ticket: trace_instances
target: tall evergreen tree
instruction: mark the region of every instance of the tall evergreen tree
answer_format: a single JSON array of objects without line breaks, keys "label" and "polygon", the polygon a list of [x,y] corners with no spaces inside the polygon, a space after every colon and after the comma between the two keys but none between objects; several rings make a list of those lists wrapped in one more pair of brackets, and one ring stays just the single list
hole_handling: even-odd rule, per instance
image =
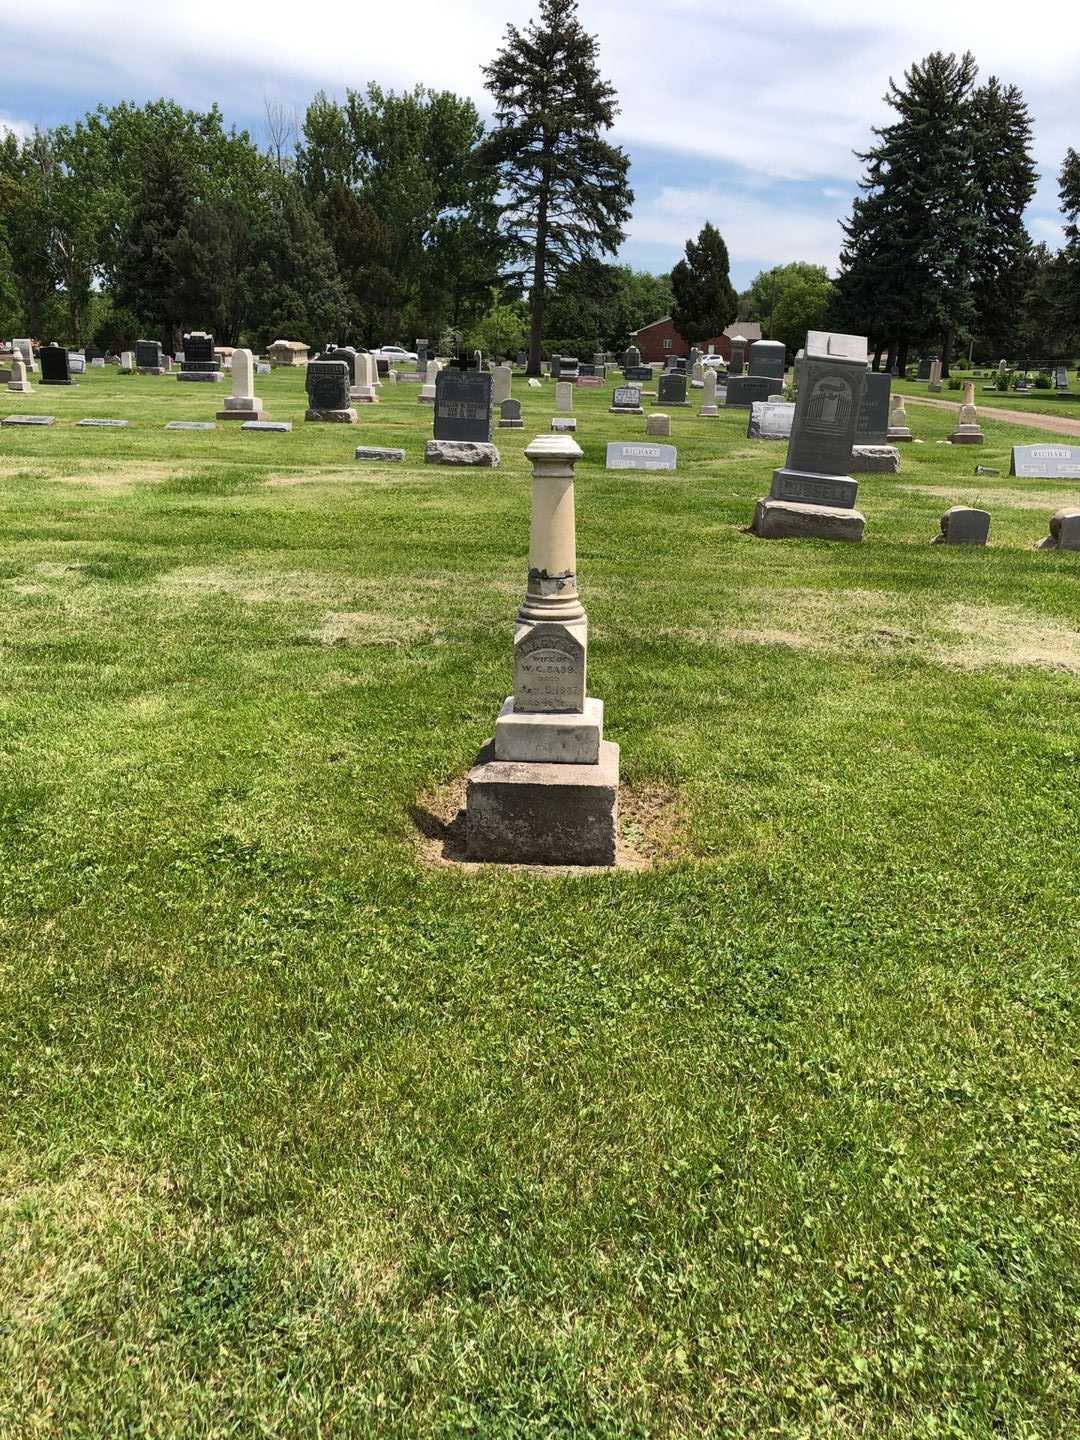
[{"label": "tall evergreen tree", "polygon": [[1069,324],[1075,328],[1080,328],[1080,154],[1070,146],[1067,152],[1059,179],[1061,208],[1065,221],[1066,244],[1062,256],[1062,295],[1061,304],[1064,316]]},{"label": "tall evergreen tree", "polygon": [[730,281],[728,249],[719,231],[707,220],[696,240],[687,240],[684,259],[675,264],[671,273],[671,284],[674,300],[671,317],[676,331],[690,344],[719,334],[737,317],[738,297]]},{"label": "tall evergreen tree", "polygon": [[1015,326],[1030,278],[1027,262],[1032,245],[1022,217],[1036,190],[1038,173],[1031,155],[1031,118],[1020,90],[993,77],[972,96],[970,129],[973,141],[973,189],[978,227],[975,239],[972,287],[976,326],[981,338],[996,350]]},{"label": "tall evergreen tree", "polygon": [[516,278],[528,284],[530,315],[529,374],[539,374],[545,302],[548,291],[570,265],[618,250],[634,196],[628,184],[628,155],[602,137],[613,124],[618,109],[615,87],[601,78],[597,63],[598,41],[584,30],[577,16],[577,0],[540,0],[539,17],[523,32],[508,25],[504,46],[484,72],[486,86],[494,98],[496,127],[482,147],[482,159],[496,170],[506,195],[501,221],[510,244]]},{"label": "tall evergreen tree", "polygon": [[113,277],[113,293],[117,304],[138,316],[148,328],[153,328],[171,354],[185,318],[177,262],[177,237],[186,226],[195,197],[195,176],[187,153],[163,140],[145,146],[141,184],[131,207],[126,246],[118,258]]},{"label": "tall evergreen tree", "polygon": [[836,303],[850,312],[876,316],[875,325],[906,353],[908,343],[939,339],[946,374],[954,333],[975,315],[971,281],[981,223],[974,191],[971,103],[977,69],[973,56],[934,52],[905,72],[903,86],[891,80],[885,100],[896,113],[895,122],[873,130],[877,143],[859,157],[867,167],[860,185],[867,195],[856,202],[847,227]]}]

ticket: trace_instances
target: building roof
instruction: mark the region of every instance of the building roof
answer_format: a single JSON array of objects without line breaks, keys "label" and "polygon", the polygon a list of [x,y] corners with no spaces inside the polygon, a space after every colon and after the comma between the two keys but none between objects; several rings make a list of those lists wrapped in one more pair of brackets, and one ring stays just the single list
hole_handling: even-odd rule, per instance
[{"label": "building roof", "polygon": [[[760,323],[748,321],[736,321],[721,332],[730,338],[740,335],[749,341],[753,342],[762,338]],[[664,316],[630,333],[632,337],[636,336],[651,328],[661,325],[671,323],[671,316]]]}]

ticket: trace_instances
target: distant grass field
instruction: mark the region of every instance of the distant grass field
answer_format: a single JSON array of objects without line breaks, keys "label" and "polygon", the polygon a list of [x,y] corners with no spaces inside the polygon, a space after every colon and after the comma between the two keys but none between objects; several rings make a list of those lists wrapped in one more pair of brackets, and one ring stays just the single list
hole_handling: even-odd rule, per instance
[{"label": "distant grass field", "polygon": [[[756,1437],[1066,1437],[1080,1426],[1080,805],[1080,555],[1030,549],[1080,487],[1008,477],[1008,447],[1039,434],[984,421],[985,447],[949,450],[950,413],[914,406],[901,475],[860,477],[865,543],[761,542],[743,532],[784,446],[745,440],[746,412],[674,413],[677,473],[605,473],[604,442],[643,435],[645,421],[607,415],[609,389],[577,391],[579,577],[590,620],[590,686],[621,749],[630,828],[661,818],[660,865],[580,876],[427,864],[414,817],[461,782],[511,685],[511,623],[524,586],[530,496],[523,446],[549,426],[553,395],[515,382],[527,427],[495,434],[504,462],[495,472],[423,468],[431,417],[413,386],[387,387],[354,427],[303,424],[302,374],[259,376],[257,391],[292,434],[165,432],[166,419],[210,417],[227,389],[105,371],[0,406],[59,417],[50,430],[0,429],[0,1435],[23,1437]],[[994,518],[987,550],[932,548],[940,514],[954,502],[987,504]],[[360,441],[406,446],[406,466],[355,463]],[[128,417],[130,430],[77,430],[80,415]]]},{"label": "distant grass field", "polygon": [[[976,389],[975,398],[977,407],[994,407],[1035,414],[1044,414],[1080,422],[1080,383],[1074,371],[1070,370],[1070,390],[1067,396],[1059,397],[1051,390],[992,392],[984,388],[994,383],[990,379],[973,376],[970,372],[957,372],[956,378],[963,380],[974,379]],[[896,389],[908,395],[929,396],[927,381],[893,380]],[[963,390],[950,390],[944,381],[942,391],[930,398],[962,403]]]}]

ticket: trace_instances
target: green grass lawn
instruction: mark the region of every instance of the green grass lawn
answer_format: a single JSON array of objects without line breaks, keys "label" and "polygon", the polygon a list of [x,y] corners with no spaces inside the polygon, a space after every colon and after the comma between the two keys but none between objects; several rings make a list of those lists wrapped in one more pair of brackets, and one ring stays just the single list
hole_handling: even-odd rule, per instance
[{"label": "green grass lawn", "polygon": [[[511,687],[511,621],[524,589],[529,503],[528,440],[549,427],[553,396],[515,381],[527,428],[495,433],[504,461],[494,472],[423,468],[432,413],[401,385],[350,427],[303,424],[302,374],[259,376],[257,391],[291,434],[165,432],[166,419],[210,417],[226,389],[106,371],[0,405],[59,417],[49,430],[0,429],[0,776],[0,1435],[24,1437],[792,1437],[1041,1437],[1074,1435],[1080,1422],[1080,886],[1080,555],[1031,550],[1077,487],[1008,477],[1008,446],[1040,435],[986,421],[983,448],[943,448],[953,415],[915,406],[900,476],[862,476],[865,543],[761,542],[743,532],[784,446],[746,440],[744,410],[708,422],[675,410],[676,474],[603,471],[604,442],[643,435],[644,421],[607,415],[608,390],[577,390],[579,574],[590,621],[590,685],[621,748],[628,816],[664,830],[656,866],[579,875],[424,864],[413,812],[461,781]],[[953,502],[988,504],[994,521],[985,551],[930,546],[941,513]],[[404,467],[354,463],[361,441],[406,446]],[[129,430],[76,430],[84,414],[130,418]]]},{"label": "green grass lawn", "polygon": [[[1070,370],[1070,390],[1067,396],[1058,398],[1052,390],[990,392],[985,388],[993,383],[991,379],[974,376],[971,372],[957,372],[955,378],[963,380],[974,379],[976,389],[975,400],[977,407],[993,407],[1035,414],[1045,414],[1080,422],[1080,384],[1074,371]],[[949,390],[946,381],[940,393],[931,396],[926,381],[899,380],[894,377],[893,386],[906,395],[927,397],[959,404],[963,402],[963,390]]]}]

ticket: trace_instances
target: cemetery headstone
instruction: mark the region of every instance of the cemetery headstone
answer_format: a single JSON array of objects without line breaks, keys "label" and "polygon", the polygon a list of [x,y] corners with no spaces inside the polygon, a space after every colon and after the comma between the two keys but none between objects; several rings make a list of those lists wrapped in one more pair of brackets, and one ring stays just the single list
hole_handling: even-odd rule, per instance
[{"label": "cemetery headstone", "polygon": [[[132,350],[126,350],[121,352],[120,362],[122,371],[126,373],[134,372],[135,368],[135,352]],[[69,355],[69,366],[70,364],[70,353]]]},{"label": "cemetery headstone", "polygon": [[216,429],[216,422],[174,420],[167,423],[164,428],[168,430],[205,431]]},{"label": "cemetery headstone", "polygon": [[904,397],[899,391],[890,396],[889,420],[886,435],[887,442],[892,444],[901,443],[912,443],[913,436],[909,426]]},{"label": "cemetery headstone", "polygon": [[305,420],[311,422],[356,423],[356,411],[350,405],[350,367],[347,361],[327,359],[308,362],[305,379],[308,407],[305,412]]},{"label": "cemetery headstone", "polygon": [[687,376],[683,373],[669,373],[660,377],[658,384],[658,403],[663,406],[674,407],[686,407],[689,403],[687,396]]},{"label": "cemetery headstone", "polygon": [[69,371],[71,375],[85,374],[86,366],[86,362],[85,357],[82,353],[69,351],[68,359]]},{"label": "cemetery headstone", "polygon": [[262,410],[262,401],[254,392],[254,357],[249,348],[233,349],[231,370],[232,382],[232,394],[225,398],[223,410],[216,413],[219,420],[236,420],[242,423],[269,421],[269,416]]},{"label": "cemetery headstone", "polygon": [[761,538],[812,537],[861,541],[866,520],[854,507],[859,485],[849,474],[855,434],[867,371],[866,338],[826,332],[810,332],[798,365],[798,398],[793,419],[786,464],[775,471],[769,495],[758,502],[751,529]]},{"label": "cemetery headstone", "polygon": [[502,364],[495,367],[493,374],[493,404],[500,405],[511,397],[512,367],[508,364]]},{"label": "cemetery headstone", "polygon": [[729,366],[729,377],[743,375],[750,341],[740,334],[731,338],[731,358]]},{"label": "cemetery headstone", "polygon": [[602,739],[603,704],[586,693],[587,618],[577,592],[573,475],[582,451],[569,437],[538,437],[525,451],[534,471],[526,595],[514,627],[514,692],[502,706],[492,741],[485,745],[467,779],[466,849],[469,859],[560,864],[605,865],[614,864],[617,826],[619,747]]},{"label": "cemetery headstone", "polygon": [[665,413],[655,412],[648,415],[646,419],[646,434],[655,437],[671,437],[671,417]]},{"label": "cemetery headstone", "polygon": [[886,442],[889,419],[892,377],[888,372],[876,372],[868,369],[856,427],[856,445],[880,445]]},{"label": "cemetery headstone", "polygon": [[625,470],[630,469],[675,471],[677,463],[677,451],[674,446],[639,442],[609,442],[606,448],[605,466],[606,470]]},{"label": "cemetery headstone", "polygon": [[702,399],[699,415],[704,418],[714,418],[718,416],[717,393],[718,377],[714,367],[710,366],[703,370]]},{"label": "cemetery headstone", "polygon": [[768,339],[757,340],[749,346],[748,359],[748,373],[753,376],[769,377],[778,382],[776,389],[782,391],[786,370],[786,347],[782,342]]},{"label": "cemetery headstone", "polygon": [[433,437],[426,447],[425,462],[429,464],[471,465],[493,467],[499,464],[499,453],[491,441],[493,379],[491,374],[454,365],[437,373]]},{"label": "cemetery headstone", "polygon": [[21,352],[16,350],[13,354],[11,364],[11,378],[7,383],[8,391],[16,393],[33,393],[33,388],[27,377],[27,372],[25,362]]},{"label": "cemetery headstone", "polygon": [[1056,511],[1049,521],[1049,533],[1036,548],[1043,549],[1062,549],[1080,552],[1080,508],[1065,507]]},{"label": "cemetery headstone", "polygon": [[650,383],[654,377],[651,367],[638,364],[625,367],[623,373],[624,379],[633,383]]},{"label": "cemetery headstone", "polygon": [[[41,427],[50,426],[54,423],[55,417],[42,415],[16,414],[4,416],[0,424],[7,426],[14,426]],[[23,369],[25,374],[25,368],[20,356],[18,363]]]},{"label": "cemetery headstone", "polygon": [[129,421],[125,419],[101,418],[84,418],[76,422],[76,428],[125,428],[129,426]]},{"label": "cemetery headstone", "polygon": [[293,429],[291,422],[277,422],[265,420],[247,420],[242,422],[240,429],[247,430],[276,433],[289,432]]},{"label": "cemetery headstone", "polygon": [[137,340],[135,348],[135,367],[142,374],[161,374],[165,373],[163,364],[161,343],[155,340]]},{"label": "cemetery headstone", "polygon": [[574,394],[573,387],[568,381],[558,381],[555,388],[555,409],[561,411],[572,411],[574,407]]},{"label": "cemetery headstone", "polygon": [[406,460],[406,451],[402,448],[394,447],[360,446],[355,449],[355,458],[359,460],[375,460],[383,462],[399,463]]},{"label": "cemetery headstone", "polygon": [[641,404],[641,388],[636,385],[624,385],[615,387],[608,413],[640,415],[644,413]]},{"label": "cemetery headstone", "polygon": [[272,367],[299,367],[307,364],[309,359],[309,346],[304,342],[286,340],[279,338],[270,344],[267,348],[267,356]]},{"label": "cemetery headstone", "polygon": [[748,420],[747,439],[786,440],[790,438],[795,409],[795,404],[790,402],[758,401],[751,405]]},{"label": "cemetery headstone", "polygon": [[220,359],[216,353],[213,336],[207,332],[193,332],[184,336],[184,359],[182,368],[177,377],[179,381],[200,381],[221,382],[223,378]]},{"label": "cemetery headstone", "polygon": [[974,381],[964,381],[964,399],[959,411],[957,424],[949,438],[951,444],[959,445],[983,444],[984,437],[979,425],[974,396],[975,392]]},{"label": "cemetery headstone", "polygon": [[931,362],[930,373],[928,384],[928,391],[931,393],[940,393],[942,386],[942,363],[939,357],[934,357]]},{"label": "cemetery headstone", "polygon": [[1069,388],[1069,381],[1067,368],[1063,366],[1059,366],[1054,368],[1053,381],[1055,389],[1059,392],[1067,391]]},{"label": "cemetery headstone", "polygon": [[776,392],[776,388],[779,382],[773,377],[742,374],[728,375],[725,394],[725,408],[749,408],[753,403],[768,401]]},{"label": "cemetery headstone", "polygon": [[68,350],[53,343],[43,347],[40,353],[41,371],[40,384],[45,385],[71,385]]},{"label": "cemetery headstone", "polygon": [[523,428],[523,424],[520,401],[509,397],[500,402],[500,411],[499,428]]},{"label": "cemetery headstone", "polygon": [[557,416],[552,419],[550,425],[550,429],[555,432],[571,433],[576,432],[577,426],[577,421],[576,417],[570,416]]},{"label": "cemetery headstone", "polygon": [[982,509],[957,505],[951,508],[941,517],[939,534],[934,537],[931,543],[950,545],[983,545],[987,543],[991,520],[990,512]]},{"label": "cemetery headstone", "polygon": [[418,338],[416,341],[417,365],[421,368],[425,366],[429,357],[429,342],[427,338]]},{"label": "cemetery headstone", "polygon": [[379,403],[379,398],[376,393],[376,384],[377,376],[374,358],[370,353],[350,351],[347,361],[353,381],[350,392],[351,400],[362,405]]},{"label": "cemetery headstone", "polygon": [[1039,443],[1012,447],[1009,475],[1019,477],[1058,479],[1080,479],[1080,445],[1070,445],[1063,443]]},{"label": "cemetery headstone", "polygon": [[18,351],[21,355],[28,374],[36,373],[37,368],[34,355],[32,340],[28,338],[17,338],[12,341],[13,350]]}]

